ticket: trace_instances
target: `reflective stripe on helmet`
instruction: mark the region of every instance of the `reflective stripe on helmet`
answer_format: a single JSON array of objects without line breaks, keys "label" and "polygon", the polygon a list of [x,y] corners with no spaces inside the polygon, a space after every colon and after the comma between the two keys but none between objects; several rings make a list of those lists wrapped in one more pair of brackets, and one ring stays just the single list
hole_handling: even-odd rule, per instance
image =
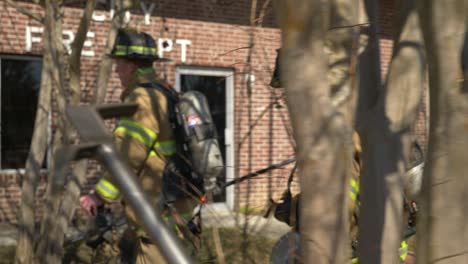
[{"label": "reflective stripe on helmet", "polygon": [[113,54],[117,56],[125,56],[133,54],[146,55],[156,56],[157,54],[157,50],[155,47],[137,46],[131,45],[133,46],[120,45],[116,45]]},{"label": "reflective stripe on helmet", "polygon": [[356,180],[352,179],[351,178],[350,183],[351,187],[350,196],[353,201],[354,201],[358,200],[359,194],[359,184]]},{"label": "reflective stripe on helmet", "polygon": [[[155,142],[157,138],[157,134],[145,127],[131,120],[123,119],[119,123],[113,133],[122,133],[132,137],[143,143],[143,144],[149,148],[152,148],[154,143],[154,148],[163,155],[168,156],[173,155],[176,151],[176,140],[159,141]],[[150,150],[149,156],[154,156],[158,154],[154,150]]]},{"label": "reflective stripe on helmet", "polygon": [[97,193],[103,198],[106,200],[108,200],[112,201],[117,199],[120,193],[118,189],[111,183],[107,180],[103,178],[101,178],[95,188]]},{"label": "reflective stripe on helmet", "polygon": [[155,41],[152,36],[146,33],[133,29],[128,28],[126,29],[119,29],[115,41],[114,46],[109,56],[114,57],[118,57],[130,59],[134,59],[152,61],[158,59],[157,50],[157,46]]}]

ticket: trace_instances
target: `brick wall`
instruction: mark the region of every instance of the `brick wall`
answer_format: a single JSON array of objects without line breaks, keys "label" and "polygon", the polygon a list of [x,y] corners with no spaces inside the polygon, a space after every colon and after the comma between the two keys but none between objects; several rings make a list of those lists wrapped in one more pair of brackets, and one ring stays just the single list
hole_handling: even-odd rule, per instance
[{"label": "brick wall", "polygon": [[[275,50],[280,46],[280,32],[276,29],[271,5],[266,11],[263,26],[254,29],[250,29],[250,1],[233,1],[219,0],[197,3],[189,0],[175,1],[158,1],[149,25],[145,25],[141,10],[132,10],[130,25],[147,32],[155,38],[186,39],[192,42],[187,51],[185,64],[181,60],[181,47],[175,44],[173,51],[164,55],[174,61],[168,64],[154,64],[161,77],[167,78],[173,84],[175,80],[175,69],[177,65],[191,65],[227,68],[234,70],[235,96],[234,100],[235,114],[235,175],[240,176],[286,159],[293,155],[287,107],[282,99],[284,90],[273,90],[268,86],[276,54]],[[40,56],[42,47],[40,43],[34,43],[30,52],[25,51],[26,26],[40,26],[37,22],[19,13],[4,2],[0,2],[0,54],[15,54]],[[249,203],[251,207],[262,209],[271,195],[276,197],[284,190],[291,169],[289,166],[236,186],[236,198],[243,204]],[[109,5],[100,4],[97,15],[106,15],[106,22],[92,22],[90,31],[95,33],[94,38],[89,38],[93,46],[84,50],[96,52],[94,57],[82,57],[82,98],[84,102],[90,101],[94,93],[96,75],[109,27]],[[2,173],[0,177],[0,221],[15,221],[20,195],[21,173]],[[64,30],[76,30],[82,11],[77,7],[66,7]],[[106,102],[118,102],[120,93],[119,82],[114,74],[111,79],[107,95]],[[381,44],[383,61],[382,66],[386,69],[391,53],[392,42],[384,34]],[[250,65],[256,78],[250,93],[245,80],[245,74],[248,70]],[[88,188],[92,185],[100,171],[95,163],[90,170]],[[43,10],[36,5],[24,3],[22,5],[36,14],[42,14]],[[260,10],[264,1],[259,1],[257,14],[262,14]],[[383,32],[388,32],[387,28],[382,27]],[[43,193],[43,183],[39,192]],[[275,104],[275,98],[280,98]]]},{"label": "brick wall", "polygon": [[[236,174],[242,175],[288,158],[292,153],[290,142],[283,123],[287,123],[287,112],[283,103],[274,107],[269,107],[273,97],[281,96],[282,91],[271,90],[268,86],[277,49],[280,44],[279,30],[273,27],[274,21],[271,7],[266,11],[263,26],[255,29],[249,27],[250,1],[233,1],[226,5],[226,1],[214,1],[211,5],[196,4],[192,1],[179,1],[177,6],[171,1],[160,1],[151,18],[151,24],[146,26],[140,10],[132,10],[130,25],[147,32],[155,38],[186,39],[192,42],[187,48],[186,63],[181,62],[181,47],[175,44],[173,51],[164,55],[174,61],[168,64],[154,64],[161,77],[167,78],[173,84],[175,80],[175,69],[177,65],[191,65],[217,67],[233,69],[235,76],[234,80],[235,92],[235,140],[242,143],[236,145]],[[25,51],[26,26],[40,27],[38,23],[16,11],[2,2],[0,6],[0,20],[2,24],[0,31],[0,54],[12,54],[41,56],[42,43],[34,43],[30,52]],[[101,10],[95,14],[106,16],[106,22],[92,22],[90,31],[95,33],[94,38],[88,38],[93,47],[83,49],[96,52],[94,57],[82,57],[82,101],[89,101],[94,94],[95,80],[100,59],[105,43],[109,26],[109,10],[104,6],[100,6]],[[0,181],[0,216],[0,221],[14,220],[18,207],[22,174],[13,172],[1,176]],[[263,204],[267,196],[267,189],[277,192],[283,189],[286,177],[280,177],[289,172],[276,171],[271,178],[262,177],[252,182],[251,189],[254,194],[250,200],[255,204]],[[66,8],[63,30],[76,31],[82,11],[79,8]],[[107,102],[117,102],[120,94],[119,82],[113,74],[107,95]],[[256,78],[250,97],[246,89],[245,75],[249,67],[248,60]],[[32,4],[21,4],[40,16],[43,12],[41,8]],[[90,171],[88,188],[92,184],[100,170],[95,169]],[[238,186],[239,197],[245,197],[248,187],[246,183]],[[250,43],[253,38],[253,48],[249,50]],[[259,1],[259,10],[264,1]],[[41,34],[34,34],[36,38]]]}]

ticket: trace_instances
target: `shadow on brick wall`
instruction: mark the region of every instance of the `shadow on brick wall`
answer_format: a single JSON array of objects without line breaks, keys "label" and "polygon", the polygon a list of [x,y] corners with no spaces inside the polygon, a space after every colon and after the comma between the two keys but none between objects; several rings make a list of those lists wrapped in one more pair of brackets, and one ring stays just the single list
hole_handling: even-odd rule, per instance
[{"label": "shadow on brick wall", "polygon": [[17,220],[17,215],[19,208],[20,204],[19,203],[21,195],[20,184],[20,172],[16,173],[0,174],[0,222],[5,222],[13,224],[16,224]]},{"label": "shadow on brick wall", "polygon": [[[176,2],[172,0],[160,0],[156,1],[142,0],[142,4],[138,7],[131,10],[131,14],[140,15],[151,10],[151,15],[166,18],[172,18],[208,22],[232,24],[237,25],[251,25],[250,16],[252,8],[250,0],[202,0],[198,1],[188,0],[179,0]],[[263,27],[278,28],[275,18],[272,2],[267,0],[257,0],[256,17],[261,17],[255,22],[261,22]],[[112,4],[116,0],[107,0],[98,2],[97,10],[108,11],[112,10]],[[75,1],[66,4],[71,7],[83,8],[86,1]],[[24,0],[23,2],[31,3],[33,0]]]}]

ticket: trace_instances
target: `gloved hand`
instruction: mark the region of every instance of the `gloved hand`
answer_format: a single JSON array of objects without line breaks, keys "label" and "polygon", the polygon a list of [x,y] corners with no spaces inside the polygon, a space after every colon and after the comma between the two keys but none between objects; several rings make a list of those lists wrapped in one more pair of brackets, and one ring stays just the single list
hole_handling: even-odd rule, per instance
[{"label": "gloved hand", "polygon": [[95,216],[96,216],[97,212],[97,208],[102,205],[103,205],[103,202],[101,198],[94,193],[90,193],[88,194],[80,197],[80,206],[86,211],[88,215]]}]

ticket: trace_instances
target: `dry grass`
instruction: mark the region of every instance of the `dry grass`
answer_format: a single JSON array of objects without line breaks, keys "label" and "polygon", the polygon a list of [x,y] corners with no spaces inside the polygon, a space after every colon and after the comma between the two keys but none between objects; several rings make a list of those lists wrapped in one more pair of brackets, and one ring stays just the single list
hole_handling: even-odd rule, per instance
[{"label": "dry grass", "polygon": [[[269,263],[271,249],[275,242],[262,236],[256,235],[243,235],[241,230],[232,228],[220,228],[219,230],[223,251],[225,258],[225,263],[231,264],[242,263],[260,264]],[[192,255],[195,260],[195,263],[202,263],[206,264],[210,263],[217,264],[216,252],[212,237],[212,230],[207,228],[203,231],[202,236],[203,240],[201,249],[197,252],[193,252]],[[0,264],[9,264],[14,262],[15,246],[9,246],[7,247],[0,247]]]},{"label": "dry grass", "polygon": [[[262,236],[256,235],[243,235],[241,230],[230,228],[220,228],[219,231],[225,258],[225,263],[250,263],[254,264],[269,263],[271,249],[275,242]],[[203,236],[204,240],[202,249],[195,255],[196,263],[218,263],[212,237],[212,231],[206,228],[203,232]]]}]

